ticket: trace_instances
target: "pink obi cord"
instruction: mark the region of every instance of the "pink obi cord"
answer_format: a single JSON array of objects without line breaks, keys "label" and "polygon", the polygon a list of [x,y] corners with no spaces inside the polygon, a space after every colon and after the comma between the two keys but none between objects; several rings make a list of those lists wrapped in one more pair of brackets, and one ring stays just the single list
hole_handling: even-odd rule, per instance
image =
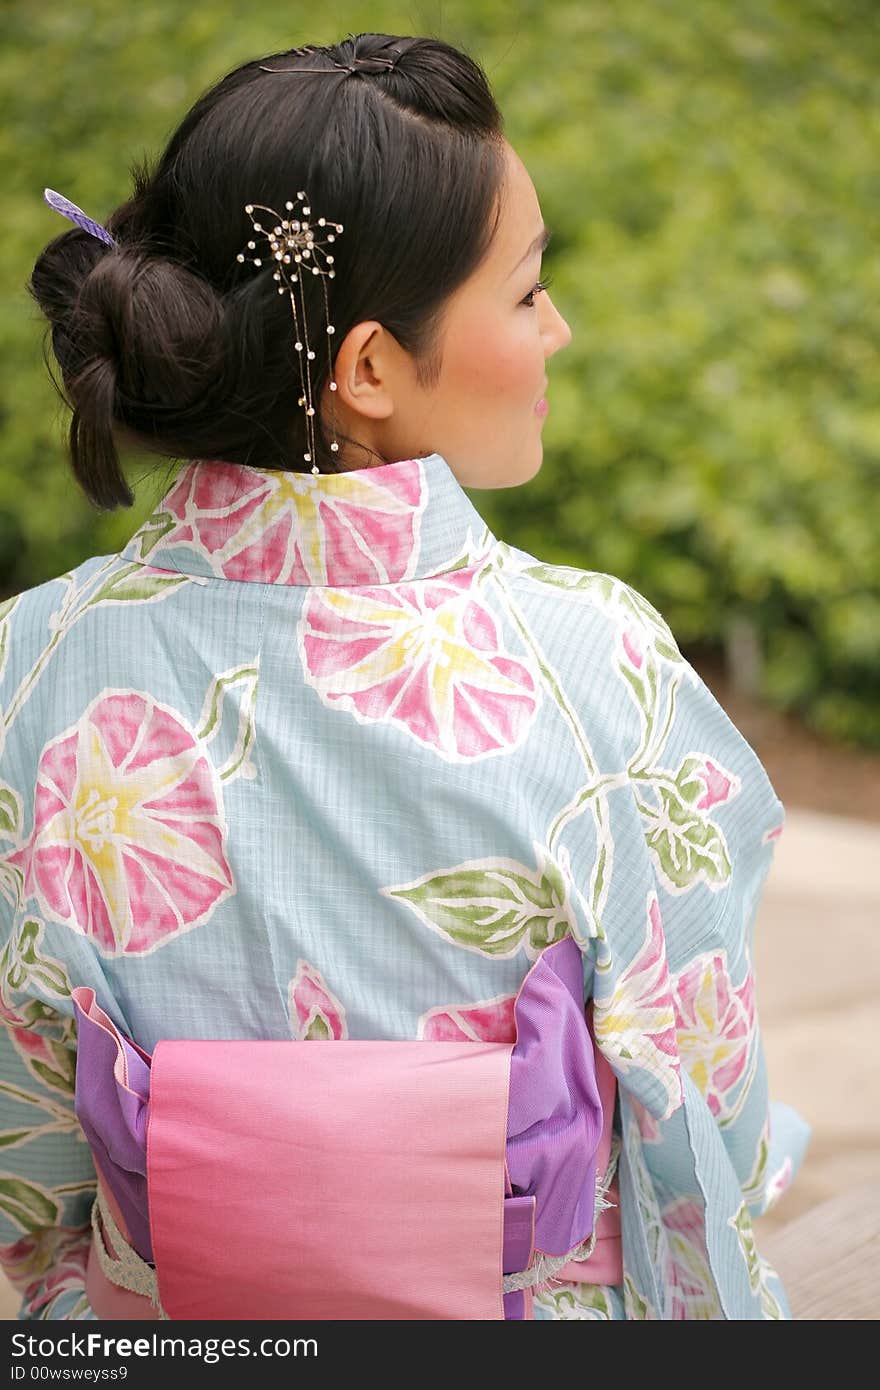
[{"label": "pink obi cord", "polygon": [[[552,1280],[620,1285],[622,1280],[619,1192],[613,1178],[597,1215],[596,1189],[609,1165],[616,1092],[615,1074],[593,1041],[592,1001],[584,1008],[581,952],[569,936],[543,950],[523,981],[514,1004],[516,1043],[419,1041],[160,1040],[151,1056],[117,1029],[86,986],[72,990],[78,1030],[75,1109],[95,1159],[103,1198],[125,1241],[155,1272],[164,1315],[174,1319],[531,1319],[535,1284],[502,1292],[502,1279],[550,1258]],[[99,1266],[93,1247],[86,1289],[98,1318],[156,1318],[160,1313],[144,1295],[116,1287]],[[595,1225],[595,1245],[587,1260],[559,1262],[590,1240]]]}]

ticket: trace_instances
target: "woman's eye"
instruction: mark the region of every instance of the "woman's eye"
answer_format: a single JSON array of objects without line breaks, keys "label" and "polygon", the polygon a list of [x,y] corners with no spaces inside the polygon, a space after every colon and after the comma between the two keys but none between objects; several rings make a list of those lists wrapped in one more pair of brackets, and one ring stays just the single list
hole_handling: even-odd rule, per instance
[{"label": "woman's eye", "polygon": [[534,296],[538,293],[546,290],[552,282],[552,277],[548,276],[546,278],[538,282],[534,288],[525,297],[522,303],[528,307],[534,307]]}]

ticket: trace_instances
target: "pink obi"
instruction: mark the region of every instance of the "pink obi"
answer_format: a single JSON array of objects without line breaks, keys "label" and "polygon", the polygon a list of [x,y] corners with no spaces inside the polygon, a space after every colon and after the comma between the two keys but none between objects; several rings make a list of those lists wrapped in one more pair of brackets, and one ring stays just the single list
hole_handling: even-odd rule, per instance
[{"label": "pink obi", "polygon": [[[622,1284],[619,1200],[612,1156],[615,1075],[593,1041],[591,1002],[584,1008],[581,953],[570,936],[543,950],[522,983],[514,1004],[516,1043],[424,1041],[160,1040],[151,1057],[117,1029],[86,986],[72,990],[78,1028],[76,1111],[96,1162],[104,1227],[96,1226],[86,1288],[98,1318],[393,1320],[426,1319],[531,1319],[534,1291],[550,1279]],[[115,1270],[114,1256],[154,1283],[153,1301]]]}]

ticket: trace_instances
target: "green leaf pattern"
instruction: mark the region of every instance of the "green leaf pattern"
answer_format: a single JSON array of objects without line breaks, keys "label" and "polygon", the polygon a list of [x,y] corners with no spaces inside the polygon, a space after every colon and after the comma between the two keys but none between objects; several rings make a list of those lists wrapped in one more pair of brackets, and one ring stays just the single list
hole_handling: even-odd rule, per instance
[{"label": "green leaf pattern", "polygon": [[753,1293],[758,1295],[763,1319],[774,1320],[785,1320],[785,1313],[779,1299],[770,1287],[770,1280],[778,1280],[778,1275],[770,1263],[761,1256],[756,1246],[751,1216],[744,1201],[728,1224],[735,1230],[742,1255],[746,1265],[750,1286]]},{"label": "green leaf pattern", "polygon": [[648,1298],[639,1291],[630,1273],[624,1272],[623,1282],[625,1311],[627,1320],[658,1320],[658,1313]]},{"label": "green leaf pattern", "polygon": [[689,806],[673,788],[658,779],[652,783],[656,803],[641,802],[640,807],[645,825],[645,836],[659,875],[666,889],[673,893],[685,892],[701,882],[713,889],[722,888],[729,881],[731,866],[726,840],[717,824]]},{"label": "green leaf pattern", "polygon": [[536,1307],[549,1309],[551,1318],[561,1320],[613,1320],[615,1316],[615,1300],[617,1296],[613,1287],[579,1281],[573,1281],[560,1287],[547,1287],[535,1293],[534,1302]]},{"label": "green leaf pattern", "polygon": [[576,931],[575,914],[565,874],[543,845],[534,844],[535,868],[504,857],[491,857],[467,862],[399,884],[379,889],[386,896],[406,902],[423,924],[457,946],[489,956],[506,958],[523,949],[530,958],[537,958],[543,948]]},{"label": "green leaf pattern", "polygon": [[22,798],[16,790],[0,780],[0,840],[4,839],[16,841],[20,838],[22,819]]},{"label": "green leaf pattern", "polygon": [[66,969],[62,962],[43,953],[39,947],[45,925],[40,920],[28,915],[12,935],[0,954],[0,1001],[9,1004],[12,991],[36,991],[61,999],[70,998],[70,984]]},{"label": "green leaf pattern", "polygon": [[[185,585],[202,582],[197,576],[178,575],[126,560],[116,555],[107,558],[104,563],[78,583],[75,570],[57,577],[66,588],[61,604],[49,619],[50,638],[26,674],[4,710],[0,728],[0,748],[19,711],[33,692],[59,645],[85,613],[105,604],[161,601]],[[0,608],[0,645],[5,663],[7,644],[6,626],[13,607],[4,614]]]},{"label": "green leaf pattern", "polygon": [[[222,782],[239,777],[252,781],[257,775],[257,766],[248,758],[255,744],[255,716],[259,669],[258,660],[248,664],[231,669],[214,677],[206,695],[197,730],[197,738],[206,744],[216,737],[223,723],[225,702],[234,705],[237,697],[236,730],[233,748],[217,773]],[[239,686],[240,692],[236,697],[230,694]]]},{"label": "green leaf pattern", "polygon": [[60,1207],[48,1189],[40,1185],[11,1176],[0,1174],[0,1209],[21,1231],[34,1232],[45,1226],[55,1225],[59,1221]]},{"label": "green leaf pattern", "polygon": [[758,1215],[765,1210],[767,1199],[767,1181],[769,1174],[770,1133],[768,1116],[759,1138],[754,1165],[747,1180],[742,1189],[745,1200],[754,1215]]}]

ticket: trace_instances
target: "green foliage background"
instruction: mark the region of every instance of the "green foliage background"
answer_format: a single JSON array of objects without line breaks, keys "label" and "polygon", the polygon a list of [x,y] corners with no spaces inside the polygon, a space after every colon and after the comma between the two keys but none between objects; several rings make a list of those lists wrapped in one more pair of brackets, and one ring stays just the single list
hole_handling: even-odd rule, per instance
[{"label": "green foliage background", "polygon": [[505,115],[508,135],[529,168],[554,239],[543,263],[574,342],[549,363],[551,414],[544,428],[545,465],[527,486],[474,497],[496,534],[549,560],[615,572],[644,592],[665,614],[683,644],[697,643],[760,654],[759,685],[767,700],[798,711],[824,733],[880,748],[880,405],[878,75],[880,17],[875,0],[634,0],[620,6],[598,0],[459,0],[441,4],[345,3],[248,9],[226,0],[183,7],[175,0],[96,0],[49,7],[18,0],[0,13],[0,174],[4,191],[0,275],[0,592],[15,593],[123,543],[155,501],[154,459],[130,459],[135,508],[99,515],[82,499],[64,459],[66,417],[42,361],[43,324],[23,288],[35,255],[63,224],[41,199],[44,185],[59,189],[100,220],[128,195],[131,159],[161,147],[197,95],[228,69],[258,53],[368,30],[438,36],[469,50],[484,65]]}]

